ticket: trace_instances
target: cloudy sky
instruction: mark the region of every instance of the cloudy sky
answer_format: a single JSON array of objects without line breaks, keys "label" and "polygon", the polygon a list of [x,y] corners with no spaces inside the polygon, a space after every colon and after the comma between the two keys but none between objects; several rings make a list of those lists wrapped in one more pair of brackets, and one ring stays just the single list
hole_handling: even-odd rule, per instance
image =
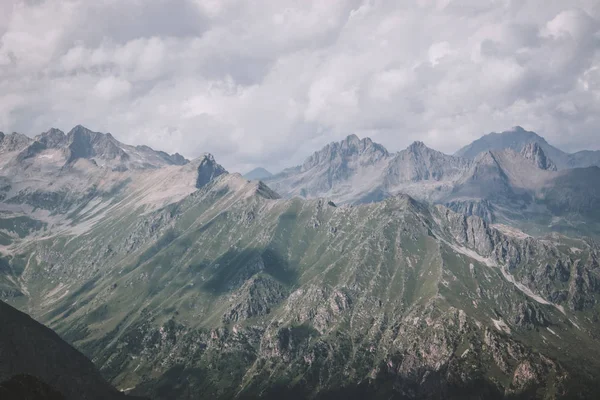
[{"label": "cloudy sky", "polygon": [[77,124],[112,134],[126,143],[143,144],[192,157],[211,151],[226,168],[243,172],[259,164],[275,170],[298,163],[306,156],[326,143],[354,134],[371,137],[391,150],[400,150],[416,139],[444,152],[452,152],[485,133],[521,125],[546,137],[550,142],[566,150],[600,149],[600,1],[596,0],[254,0],[0,0],[0,131],[19,131],[32,136],[55,126],[66,131]]}]

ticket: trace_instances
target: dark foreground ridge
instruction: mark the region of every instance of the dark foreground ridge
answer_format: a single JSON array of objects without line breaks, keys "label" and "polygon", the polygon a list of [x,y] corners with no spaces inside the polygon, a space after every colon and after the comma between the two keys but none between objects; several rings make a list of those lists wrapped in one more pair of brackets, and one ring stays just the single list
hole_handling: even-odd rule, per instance
[{"label": "dark foreground ridge", "polygon": [[0,301],[0,383],[0,399],[31,399],[100,400],[125,399],[129,398],[110,386],[87,358],[65,342],[51,330],[38,323],[25,314]]}]

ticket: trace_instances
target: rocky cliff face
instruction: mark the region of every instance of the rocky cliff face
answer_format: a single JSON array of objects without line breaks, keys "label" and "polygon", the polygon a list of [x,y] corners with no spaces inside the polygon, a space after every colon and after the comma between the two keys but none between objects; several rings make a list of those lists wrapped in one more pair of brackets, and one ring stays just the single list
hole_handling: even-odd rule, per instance
[{"label": "rocky cliff face", "polygon": [[497,213],[492,202],[487,200],[456,200],[443,204],[456,213],[472,216],[476,216],[481,218],[488,223],[495,223]]},{"label": "rocky cliff face", "polygon": [[204,186],[219,176],[228,172],[220,165],[215,162],[214,158],[211,154],[207,154],[202,158],[198,167],[198,171],[196,183],[196,187],[200,188]]},{"label": "rocky cliff face", "polygon": [[553,161],[548,158],[538,143],[534,142],[535,143],[530,143],[524,146],[521,152],[522,155],[533,163],[533,165],[540,169],[547,170],[556,171],[557,168]]},{"label": "rocky cliff face", "polygon": [[456,179],[461,176],[470,165],[468,160],[446,155],[426,147],[423,142],[415,142],[405,150],[398,153],[391,162],[386,173],[386,185],[393,186],[408,182],[431,181],[451,181]]},{"label": "rocky cliff face", "polygon": [[5,153],[19,151],[23,149],[30,144],[31,140],[26,136],[18,133],[14,133],[6,135],[0,131],[0,153]]},{"label": "rocky cliff face", "polygon": [[70,131],[67,136],[67,141],[68,145],[66,149],[67,155],[67,163],[72,163],[79,159],[91,159],[96,157],[99,159],[109,161],[115,161],[119,163],[124,163],[130,159],[129,155],[114,142],[114,138],[109,134],[104,134],[90,131],[82,126],[77,126]]},{"label": "rocky cliff face", "polygon": [[[51,128],[51,129],[35,137],[35,140],[43,144],[45,148],[62,148],[66,146],[69,140],[66,134],[60,130],[55,128]],[[86,129],[80,126],[79,126],[80,131]],[[77,128],[73,129],[76,130]]]},{"label": "rocky cliff face", "polygon": [[308,158],[302,165],[302,170],[306,171],[319,166],[325,166],[328,168],[333,168],[335,174],[335,167],[341,169],[340,176],[344,176],[344,168],[349,166],[347,164],[352,161],[355,156],[359,159],[357,164],[362,165],[371,165],[383,158],[389,156],[387,150],[380,145],[373,142],[368,138],[361,140],[355,135],[351,135],[341,142],[335,142],[328,145]]}]

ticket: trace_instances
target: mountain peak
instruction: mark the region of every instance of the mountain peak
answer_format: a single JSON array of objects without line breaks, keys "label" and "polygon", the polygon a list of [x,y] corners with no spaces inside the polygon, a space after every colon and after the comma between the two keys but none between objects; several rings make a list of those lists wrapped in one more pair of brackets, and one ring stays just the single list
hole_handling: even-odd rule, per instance
[{"label": "mountain peak", "polygon": [[428,147],[421,141],[415,141],[409,146],[395,155],[386,172],[385,182],[390,185],[395,186],[409,182],[450,180],[455,178],[468,168],[469,161],[448,155],[432,149]]},{"label": "mountain peak", "polygon": [[213,155],[207,152],[201,159],[198,168],[198,174],[196,184],[196,188],[200,188],[204,186],[219,176],[227,173],[227,171],[220,165],[216,162]]},{"label": "mountain peak", "polygon": [[72,136],[76,134],[89,133],[93,133],[91,130],[80,124],[78,124],[69,131],[68,136]]},{"label": "mountain peak", "polygon": [[534,132],[525,130],[522,126],[515,126],[509,130],[498,133],[494,132],[487,134],[468,145],[455,152],[455,156],[471,159],[475,159],[478,154],[488,150],[497,151],[495,150],[511,149],[517,152],[521,152],[525,145],[534,142],[539,143],[542,147],[547,148],[551,147],[544,138]]},{"label": "mountain peak", "polygon": [[47,131],[37,136],[35,140],[42,143],[46,148],[56,148],[64,146],[67,140],[67,137],[64,132],[56,128],[52,128]]},{"label": "mountain peak", "polygon": [[410,151],[420,151],[424,150],[429,149],[425,144],[424,142],[420,141],[414,141],[407,149]]},{"label": "mountain peak", "polygon": [[343,142],[350,143],[356,143],[360,142],[360,138],[355,134],[349,134],[343,141]]},{"label": "mountain peak", "polygon": [[175,165],[184,165],[188,163],[189,162],[184,156],[177,152],[171,155],[170,154],[169,160]]},{"label": "mountain peak", "polygon": [[205,163],[203,162],[210,163],[215,163],[215,159],[213,155],[210,153],[205,153],[202,158],[202,159],[201,163]]},{"label": "mountain peak", "polygon": [[65,133],[61,130],[57,128],[52,127],[47,131],[41,134],[44,135],[51,135],[49,136],[56,135],[65,135]]},{"label": "mountain peak", "polygon": [[254,169],[243,175],[245,179],[252,180],[261,180],[269,178],[274,175],[273,174],[264,168],[260,167],[258,167]]},{"label": "mountain peak", "polygon": [[25,135],[18,133],[14,132],[6,136],[3,132],[0,136],[0,152],[9,152],[22,150],[30,144],[31,139]]},{"label": "mountain peak", "polygon": [[517,143],[522,146],[527,143],[534,142],[546,143],[546,140],[535,132],[526,130],[522,127],[517,125],[508,130],[499,133],[493,132],[487,135],[483,136],[480,140],[484,139],[487,137],[491,136],[503,139],[508,142]]},{"label": "mountain peak", "polygon": [[118,160],[122,162],[129,159],[129,155],[119,146],[119,142],[114,139],[111,135],[92,131],[80,125],[76,125],[67,135],[68,141],[68,150],[69,154],[66,162],[69,164],[81,158],[88,159],[98,156],[107,160]]},{"label": "mountain peak", "polygon": [[338,145],[344,149],[350,149],[358,152],[362,152],[370,148],[375,144],[373,142],[369,137],[361,139],[355,134],[350,134],[345,139],[338,143],[334,143],[334,145]]},{"label": "mountain peak", "polygon": [[363,159],[363,162],[371,163],[382,158],[389,156],[388,152],[382,145],[375,143],[369,138],[360,139],[357,135],[351,134],[343,140],[339,142],[333,142],[327,145],[320,150],[314,153],[306,160],[302,166],[302,170],[306,171],[318,165],[344,163],[350,159],[359,158]]}]

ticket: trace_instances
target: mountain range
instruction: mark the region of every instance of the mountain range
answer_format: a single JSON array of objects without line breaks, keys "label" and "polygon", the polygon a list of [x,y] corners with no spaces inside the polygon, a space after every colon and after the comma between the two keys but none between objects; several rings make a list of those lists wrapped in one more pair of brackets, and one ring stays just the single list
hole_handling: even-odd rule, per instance
[{"label": "mountain range", "polygon": [[600,244],[576,223],[571,228],[577,235],[565,236],[554,225],[536,233],[518,228],[543,225],[527,215],[579,215],[592,225],[597,191],[598,167],[563,169],[538,142],[527,141],[522,148],[485,150],[474,158],[441,154],[418,142],[396,154],[369,140],[351,136],[312,155],[305,163],[262,182],[228,172],[209,153],[190,162],[149,149],[119,144],[113,137],[78,127],[57,141],[6,134],[0,143],[0,298],[49,327],[89,358],[111,384],[124,392],[153,399],[348,398],[400,399],[463,398],[595,398],[600,376],[598,325],[600,318]]},{"label": "mountain range", "polygon": [[57,158],[64,159],[66,165],[74,163],[81,159],[86,159],[93,163],[116,170],[156,168],[167,165],[183,165],[190,162],[178,154],[170,155],[160,151],[155,151],[147,146],[129,146],[118,141],[109,133],[105,134],[91,131],[79,124],[66,134],[58,129],[53,128],[31,139],[23,134],[15,133],[8,135],[0,132],[0,150],[10,153],[15,151],[19,152],[15,161],[20,162],[40,156],[53,161]]},{"label": "mountain range", "polygon": [[600,234],[600,190],[600,152],[582,152],[569,155],[551,146],[540,136],[518,127],[504,133],[487,135],[450,156],[429,148],[421,142],[415,142],[406,149],[396,153],[390,153],[382,145],[351,135],[341,142],[329,144],[306,159],[304,163],[262,180],[284,197],[300,196],[307,198],[326,197],[337,203],[359,204],[377,201],[399,193],[409,194],[416,199],[436,204],[443,204],[456,211],[479,216],[492,223],[503,223],[513,225],[531,233],[559,231],[571,234]]}]

